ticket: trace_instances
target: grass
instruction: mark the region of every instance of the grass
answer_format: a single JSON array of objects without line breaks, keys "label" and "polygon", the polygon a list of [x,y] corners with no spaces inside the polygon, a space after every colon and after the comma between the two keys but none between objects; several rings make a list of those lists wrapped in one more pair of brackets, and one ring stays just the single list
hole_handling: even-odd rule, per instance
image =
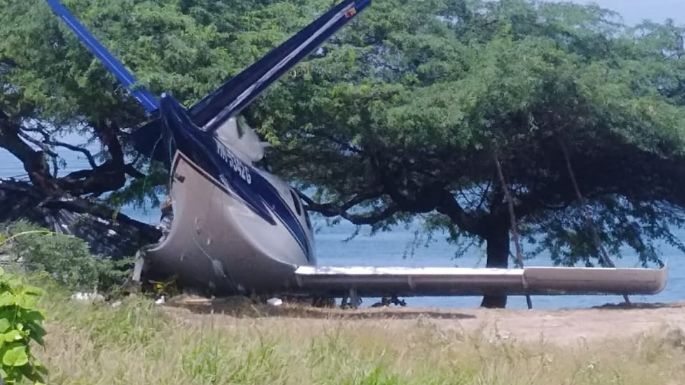
[{"label": "grass", "polygon": [[675,385],[685,378],[685,336],[678,329],[628,340],[563,347],[540,342],[523,343],[501,338],[487,338],[485,333],[465,333],[456,328],[440,327],[434,319],[422,318],[407,320],[380,319],[370,320],[357,319],[233,316],[192,313],[186,310],[162,308],[143,298],[129,298],[116,308],[106,304],[85,305],[69,301],[67,293],[58,288],[49,288],[43,306],[49,317],[45,349],[35,349],[50,371],[48,384],[94,385],[137,384],[182,385],[203,384],[345,384],[374,385],[397,384],[527,384],[656,384]]}]

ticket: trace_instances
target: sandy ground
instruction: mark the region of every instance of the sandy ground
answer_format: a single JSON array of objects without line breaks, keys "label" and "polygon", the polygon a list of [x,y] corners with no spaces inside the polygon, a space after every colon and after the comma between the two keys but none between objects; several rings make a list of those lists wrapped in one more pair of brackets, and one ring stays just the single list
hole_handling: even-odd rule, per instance
[{"label": "sandy ground", "polygon": [[482,334],[491,337],[533,342],[542,341],[562,345],[637,337],[641,335],[668,332],[682,333],[685,329],[685,303],[667,304],[638,304],[630,306],[605,306],[600,308],[561,310],[511,310],[455,309],[383,308],[370,308],[351,310],[314,308],[287,304],[276,308],[265,305],[255,305],[243,300],[221,299],[212,301],[198,298],[181,298],[170,302],[168,309],[171,314],[193,322],[205,322],[211,313],[212,322],[234,324],[243,322],[253,325],[256,321],[263,326],[277,328],[281,325],[292,325],[294,320],[302,328],[313,330],[344,324],[353,327],[364,327],[368,324],[399,330],[414,327],[417,322],[430,323],[440,330]]}]

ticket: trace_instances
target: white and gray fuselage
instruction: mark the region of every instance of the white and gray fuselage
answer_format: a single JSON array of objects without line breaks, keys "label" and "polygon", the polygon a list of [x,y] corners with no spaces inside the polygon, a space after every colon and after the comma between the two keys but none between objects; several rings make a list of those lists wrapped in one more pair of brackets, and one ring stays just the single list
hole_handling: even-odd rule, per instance
[{"label": "white and gray fuselage", "polygon": [[176,276],[180,283],[195,287],[203,287],[212,292],[223,294],[261,292],[282,292],[293,285],[293,274],[297,267],[315,264],[311,223],[296,191],[277,177],[252,165],[263,157],[264,146],[253,131],[244,124],[238,125],[235,119],[231,119],[215,133],[218,152],[245,182],[251,182],[256,175],[267,181],[277,193],[281,204],[285,206],[305,234],[307,244],[304,248],[302,243],[281,218],[275,214],[272,224],[253,211],[225,179],[212,176],[179,149],[175,154],[172,165],[170,194],[173,210],[173,219],[168,234],[160,243],[149,248],[146,253],[146,261],[157,271]]}]

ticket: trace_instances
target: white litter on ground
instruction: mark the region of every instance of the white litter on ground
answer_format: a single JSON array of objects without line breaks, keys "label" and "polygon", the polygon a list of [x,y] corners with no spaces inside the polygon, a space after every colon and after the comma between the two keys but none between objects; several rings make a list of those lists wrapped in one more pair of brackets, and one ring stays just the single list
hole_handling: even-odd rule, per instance
[{"label": "white litter on ground", "polygon": [[79,292],[75,292],[70,298],[73,300],[83,302],[91,302],[89,303],[101,302],[105,300],[104,296],[98,293]]},{"label": "white litter on ground", "polygon": [[283,305],[283,301],[279,298],[274,297],[267,300],[266,303],[271,306],[278,307],[282,305]]}]

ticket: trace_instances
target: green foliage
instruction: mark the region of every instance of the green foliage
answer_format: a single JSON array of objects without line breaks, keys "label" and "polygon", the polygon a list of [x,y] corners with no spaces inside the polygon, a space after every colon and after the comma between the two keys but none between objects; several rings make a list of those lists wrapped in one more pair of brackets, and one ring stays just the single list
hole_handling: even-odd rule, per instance
[{"label": "green foliage", "polygon": [[[671,207],[662,203],[642,204],[634,204],[615,197],[607,197],[599,204],[588,207],[571,206],[565,210],[548,216],[527,230],[529,243],[532,247],[531,255],[547,251],[555,264],[572,266],[578,263],[588,267],[595,266],[598,253],[593,237],[596,232],[604,248],[611,256],[622,256],[629,252],[638,256],[643,266],[663,266],[664,262],[659,251],[661,246],[667,246],[685,253],[685,246],[677,234],[672,234],[672,229],[681,229],[685,224],[685,218]],[[595,219],[594,223],[588,224],[584,216],[585,211],[590,211]],[[535,236],[542,233],[545,236]]]},{"label": "green foliage", "polygon": [[54,233],[40,228],[26,222],[18,222],[7,226],[7,233],[12,239],[7,245],[9,253],[24,266],[29,272],[45,272],[58,282],[73,290],[91,291],[95,289],[106,292],[114,289],[128,277],[129,273],[127,269],[131,263],[128,259],[117,261],[101,256],[94,256],[89,252],[88,245],[81,239],[67,235]]},{"label": "green foliage", "polygon": [[[314,201],[323,203],[327,215],[343,214],[377,230],[412,221],[416,213],[427,215],[430,229],[446,229],[454,242],[487,240],[492,224],[508,222],[495,175],[493,155],[499,156],[522,231],[562,264],[591,263],[599,255],[581,211],[559,149],[562,144],[568,148],[581,190],[591,208],[593,219],[609,251],[618,256],[622,245],[631,247],[645,263],[655,259],[654,240],[674,241],[670,229],[682,222],[685,197],[677,181],[685,178],[685,101],[683,29],[669,22],[627,26],[613,13],[594,6],[530,0],[376,0],[366,12],[283,79],[245,113],[250,124],[274,147],[268,158],[270,169],[305,188],[315,188]],[[70,0],[64,3],[155,92],[168,90],[188,105],[252,62],[331,5],[327,0],[240,1],[222,5],[214,1]],[[60,134],[74,130],[96,141],[88,123],[106,118],[125,130],[144,120],[143,113],[40,0],[0,0],[0,86],[0,108],[17,121],[45,123]],[[163,179],[156,175],[135,182],[112,196],[113,203],[141,202]]]},{"label": "green foliage", "polygon": [[[286,37],[288,32],[310,20],[315,11],[331,5],[321,1],[302,2],[303,7],[291,2],[241,2],[224,5],[206,1],[190,2],[166,2],[143,0],[112,2],[93,0],[63,1],[129,68],[133,69],[143,83],[156,92],[173,91],[175,97],[186,103],[194,102],[213,89],[231,74],[235,74]],[[77,130],[88,136],[92,135],[81,123],[106,118],[117,122],[120,127],[130,127],[141,122],[145,117],[135,103],[60,21],[42,0],[23,1],[0,0],[0,36],[6,37],[0,44],[0,63],[8,62],[7,72],[0,82],[17,86],[0,94],[0,106],[15,112],[61,124],[60,131]],[[39,109],[26,108],[40,105]]]},{"label": "green foliage", "polygon": [[42,325],[44,318],[43,313],[36,308],[39,297],[44,293],[40,289],[25,284],[21,279],[11,276],[0,269],[0,375],[8,385],[22,383],[23,379],[27,379],[37,384],[41,383],[46,372],[45,368],[33,355],[31,351],[31,343],[35,342],[42,345],[45,332]]},{"label": "green foliage", "polygon": [[[500,1],[431,0],[418,2],[378,1],[355,24],[325,46],[326,54],[317,55],[268,93],[262,102],[247,112],[251,120],[275,146],[268,163],[278,173],[317,190],[313,200],[349,209],[346,214],[361,223],[372,223],[375,230],[413,220],[413,214],[428,214],[429,229],[445,231],[459,245],[489,238],[494,224],[509,221],[492,157],[497,153],[514,199],[521,232],[537,242],[531,253],[551,252],[557,264],[594,263],[601,252],[589,233],[597,230],[611,256],[622,257],[626,246],[646,264],[659,258],[657,244],[664,241],[684,247],[670,231],[683,223],[685,196],[675,181],[685,179],[685,88],[680,78],[685,69],[683,39],[684,29],[672,24],[646,23],[633,27],[622,24],[615,14],[595,6],[522,0]],[[567,146],[582,194],[590,205],[582,208],[570,180],[560,146]],[[591,223],[581,213],[591,210]],[[322,211],[341,213],[328,205]],[[444,196],[452,196],[455,202],[445,203]]]},{"label": "green foliage", "polygon": [[[619,135],[651,151],[663,151],[657,146],[671,144],[670,153],[683,154],[685,111],[663,92],[683,65],[679,60],[653,53],[671,42],[653,39],[669,30],[676,37],[682,30],[672,26],[641,26],[637,31],[612,22],[609,14],[594,7],[515,1],[490,2],[432,1],[419,2],[379,1],[350,29],[343,32],[329,55],[315,58],[306,66],[313,71],[306,76],[291,76],[253,112],[268,137],[278,138],[278,147],[292,155],[279,170],[301,180],[336,192],[335,197],[355,192],[360,184],[372,179],[364,153],[384,151],[403,159],[415,156],[435,157],[446,152],[461,153],[468,159],[477,157],[480,149],[498,147],[516,157],[518,148],[543,145],[539,137],[564,132],[576,141],[602,137],[602,133]],[[459,164],[456,158],[433,164],[434,172],[442,174]],[[466,184],[478,182],[482,177],[461,169]],[[455,188],[461,187],[457,177],[444,180]],[[341,179],[331,178],[330,169],[336,175],[349,175]],[[317,162],[301,162],[309,157]],[[342,151],[347,144],[351,151]]]}]

